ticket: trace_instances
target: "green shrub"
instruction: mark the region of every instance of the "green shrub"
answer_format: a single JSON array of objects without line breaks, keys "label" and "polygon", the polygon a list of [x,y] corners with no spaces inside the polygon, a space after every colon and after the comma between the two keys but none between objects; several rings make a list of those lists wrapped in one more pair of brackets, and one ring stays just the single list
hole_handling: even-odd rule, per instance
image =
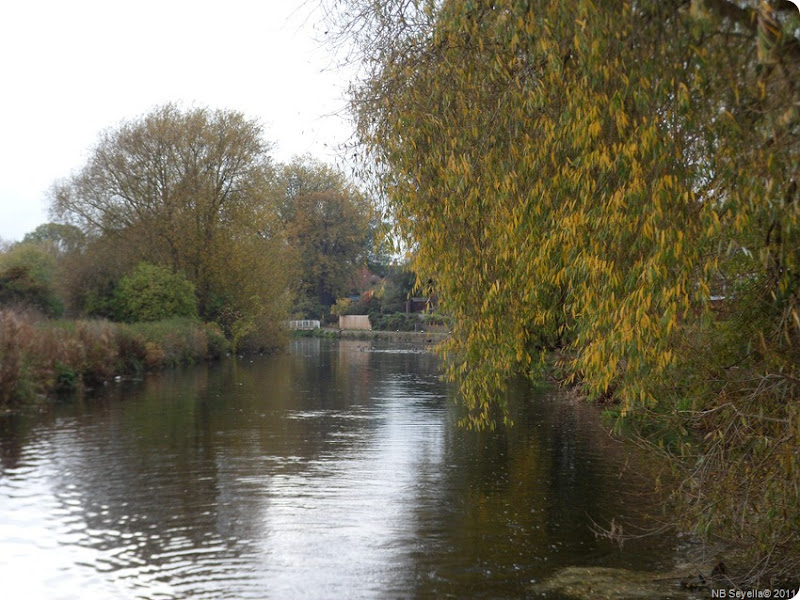
[{"label": "green shrub", "polygon": [[0,303],[9,306],[21,306],[34,308],[49,316],[60,316],[65,308],[57,295],[53,283],[53,276],[56,266],[55,259],[44,249],[34,244],[16,244],[10,251],[0,254]]},{"label": "green shrub", "polygon": [[449,329],[453,327],[453,319],[440,313],[432,312],[434,313],[424,313],[419,316],[424,328]]},{"label": "green shrub", "polygon": [[78,390],[80,383],[80,377],[73,367],[57,362],[54,368],[54,391],[57,393],[68,393]]},{"label": "green shrub", "polygon": [[116,314],[119,320],[131,322],[156,321],[173,317],[185,317],[196,318],[198,314],[197,301],[193,284],[181,274],[175,273],[164,267],[141,262],[127,275],[121,279],[115,293]]},{"label": "green shrub", "polygon": [[336,302],[331,308],[331,314],[338,316],[350,314],[349,311],[353,302],[348,298],[339,298]]},{"label": "green shrub", "polygon": [[216,359],[222,357],[230,351],[230,345],[219,325],[215,323],[207,323],[202,326],[206,336],[207,358]]},{"label": "green shrub", "polygon": [[385,315],[377,314],[370,315],[370,319],[373,329],[391,331],[415,331],[418,323],[420,322],[417,314],[393,313]]}]

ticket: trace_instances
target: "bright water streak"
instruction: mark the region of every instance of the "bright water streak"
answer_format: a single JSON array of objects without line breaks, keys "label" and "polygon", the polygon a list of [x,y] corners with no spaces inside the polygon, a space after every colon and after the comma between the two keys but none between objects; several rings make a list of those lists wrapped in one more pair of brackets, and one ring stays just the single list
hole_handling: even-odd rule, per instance
[{"label": "bright water streak", "polygon": [[458,430],[447,387],[439,380],[434,356],[410,348],[402,351],[365,342],[330,343],[305,338],[294,342],[289,354],[151,376],[143,382],[115,387],[98,399],[68,403],[45,415],[6,417],[0,424],[0,579],[4,599],[357,598],[518,597],[527,595],[528,585],[559,567],[572,564],[648,568],[668,562],[671,544],[629,546],[623,551],[589,533],[590,520],[635,519],[647,484],[635,478],[628,451],[605,435],[592,410],[522,389],[513,431],[477,434]]}]

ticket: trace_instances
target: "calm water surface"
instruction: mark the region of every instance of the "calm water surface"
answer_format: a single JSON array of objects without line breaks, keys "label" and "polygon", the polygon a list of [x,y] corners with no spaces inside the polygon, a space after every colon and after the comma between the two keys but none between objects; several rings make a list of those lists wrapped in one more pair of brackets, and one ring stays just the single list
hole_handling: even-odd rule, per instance
[{"label": "calm water surface", "polygon": [[114,384],[101,397],[63,403],[44,415],[19,415],[0,419],[0,583],[3,599],[155,599],[514,598],[535,597],[529,586],[564,566],[581,565],[652,569],[672,567],[674,542],[663,538],[628,543],[622,548],[590,533],[591,522],[641,524],[640,509],[652,502],[650,483],[638,473],[641,457],[608,437],[595,411],[550,392],[519,388],[512,393],[516,428],[481,434],[459,430],[451,390],[438,379],[436,357],[418,350],[359,342],[298,339],[284,355],[234,361],[149,376],[143,381]]}]

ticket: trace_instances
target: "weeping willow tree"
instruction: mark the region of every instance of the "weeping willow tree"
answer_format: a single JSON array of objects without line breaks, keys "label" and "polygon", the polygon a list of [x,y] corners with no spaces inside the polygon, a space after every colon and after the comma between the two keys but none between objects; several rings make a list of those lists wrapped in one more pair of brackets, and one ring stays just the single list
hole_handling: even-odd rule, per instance
[{"label": "weeping willow tree", "polygon": [[720,536],[752,551],[749,578],[794,576],[800,569],[797,534],[800,529],[800,319],[798,315],[800,240],[797,184],[800,155],[800,16],[792,3],[725,0],[561,1],[352,0],[332,3],[343,33],[362,53],[362,76],[352,89],[352,106],[368,176],[381,189],[398,234],[415,250],[415,268],[423,281],[434,281],[442,308],[456,318],[453,334],[443,351],[449,377],[458,383],[470,427],[485,427],[507,418],[502,388],[513,375],[542,373],[542,367],[583,388],[590,399],[602,399],[644,432],[667,428],[673,435],[658,442],[684,472],[680,496],[688,521],[700,534]]}]

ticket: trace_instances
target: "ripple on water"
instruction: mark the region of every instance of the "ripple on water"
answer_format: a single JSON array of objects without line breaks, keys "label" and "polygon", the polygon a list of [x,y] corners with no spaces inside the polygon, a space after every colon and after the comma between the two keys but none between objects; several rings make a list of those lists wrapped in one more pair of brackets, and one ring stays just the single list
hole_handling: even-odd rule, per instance
[{"label": "ripple on water", "polygon": [[[36,424],[17,440],[18,452],[0,474],[0,574],[3,598],[155,600],[238,598],[359,598],[521,596],[526,583],[569,555],[600,562],[610,560],[591,536],[561,542],[564,530],[579,537],[587,512],[602,504],[617,511],[620,483],[613,471],[600,469],[617,451],[604,442],[592,447],[586,415],[533,406],[534,418],[514,417],[525,429],[473,435],[456,429],[445,386],[437,379],[431,356],[406,352],[313,352],[313,344],[302,346],[311,357],[280,356],[252,366],[243,363],[160,375],[118,400],[58,409],[72,416]],[[615,546],[607,556],[620,556]]]}]

